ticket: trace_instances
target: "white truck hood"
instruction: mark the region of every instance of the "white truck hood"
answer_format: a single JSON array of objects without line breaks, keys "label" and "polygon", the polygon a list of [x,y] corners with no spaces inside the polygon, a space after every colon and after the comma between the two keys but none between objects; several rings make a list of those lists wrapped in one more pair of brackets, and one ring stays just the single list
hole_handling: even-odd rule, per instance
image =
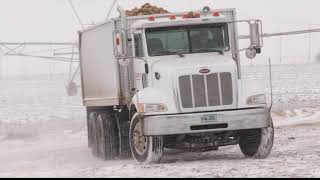
[{"label": "white truck hood", "polygon": [[179,55],[166,56],[152,57],[148,59],[148,62],[151,68],[150,68],[153,73],[157,72],[162,73],[179,71],[180,72],[188,71],[190,73],[199,73],[200,69],[206,68],[213,72],[235,72],[237,68],[235,62],[229,54],[223,55],[216,53],[204,53],[200,54],[187,54],[182,57],[177,56]]},{"label": "white truck hood", "polygon": [[[182,112],[188,112],[209,111],[223,109],[231,109],[237,107],[237,90],[237,69],[235,61],[234,61],[229,53],[224,55],[217,53],[204,53],[202,54],[187,54],[183,57],[179,57],[178,55],[157,57],[152,57],[148,59],[149,67],[150,65],[149,87],[158,92],[159,95],[155,95],[154,97],[158,97],[162,94],[161,98],[165,98],[174,100],[176,101],[165,103],[168,104],[175,105]],[[230,73],[232,77],[232,85],[228,85],[233,89],[228,96],[233,96],[233,102],[231,105],[227,104],[223,106],[209,106],[198,108],[187,108],[182,107],[181,93],[181,89],[179,85],[179,81],[180,77],[184,77],[190,75],[216,74],[217,73]],[[155,73],[160,73],[160,79],[156,80]],[[197,94],[196,100],[200,98]],[[201,70],[206,70],[203,74]]]}]

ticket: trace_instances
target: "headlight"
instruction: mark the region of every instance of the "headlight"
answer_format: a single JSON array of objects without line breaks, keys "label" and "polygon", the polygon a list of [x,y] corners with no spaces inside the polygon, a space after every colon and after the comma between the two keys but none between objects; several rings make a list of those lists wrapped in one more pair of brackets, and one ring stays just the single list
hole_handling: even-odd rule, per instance
[{"label": "headlight", "polygon": [[139,106],[139,112],[143,113],[147,113],[162,112],[167,112],[168,110],[166,106],[167,105],[161,104],[143,104],[141,103],[137,106]]},{"label": "headlight", "polygon": [[258,94],[260,95],[255,95],[248,98],[247,99],[247,104],[250,105],[265,104],[266,104],[266,95],[264,94]]}]

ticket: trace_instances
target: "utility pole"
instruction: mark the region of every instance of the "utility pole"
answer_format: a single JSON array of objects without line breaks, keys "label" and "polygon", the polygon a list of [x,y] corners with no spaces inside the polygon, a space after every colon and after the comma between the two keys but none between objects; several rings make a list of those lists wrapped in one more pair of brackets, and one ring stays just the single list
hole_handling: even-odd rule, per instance
[{"label": "utility pole", "polygon": [[2,79],[3,71],[3,58],[2,60],[3,56],[3,53],[1,47],[0,48],[0,81]]},{"label": "utility pole", "polygon": [[[311,33],[309,33],[308,38],[308,60],[310,63],[311,59]],[[311,28],[311,24],[308,25],[309,31]]]},{"label": "utility pole", "polygon": [[[311,63],[312,57],[312,37],[311,33],[309,33],[308,40],[308,59]],[[312,27],[313,26],[319,26],[320,24],[308,24],[309,31],[311,29]]]},{"label": "utility pole", "polygon": [[282,59],[283,55],[282,52],[283,54],[282,49],[282,43],[283,39],[282,38],[284,37],[280,36],[280,64],[282,64]]}]

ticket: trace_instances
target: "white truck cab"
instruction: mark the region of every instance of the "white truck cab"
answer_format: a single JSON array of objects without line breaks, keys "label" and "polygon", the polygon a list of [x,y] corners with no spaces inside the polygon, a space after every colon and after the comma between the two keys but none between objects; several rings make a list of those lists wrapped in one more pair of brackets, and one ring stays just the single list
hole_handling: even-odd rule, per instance
[{"label": "white truck cab", "polygon": [[165,148],[174,149],[183,149],[191,151],[201,151],[216,150],[221,146],[239,144],[242,152],[247,156],[259,158],[266,158],[271,152],[274,134],[272,120],[270,114],[270,106],[267,102],[265,88],[259,88],[258,84],[251,84],[242,78],[240,60],[237,29],[237,23],[248,23],[250,31],[250,45],[246,52],[248,57],[253,58],[260,52],[262,47],[261,28],[261,20],[236,21],[235,9],[208,10],[206,6],[202,11],[196,12],[163,14],[146,16],[126,17],[124,10],[119,9],[121,16],[90,28],[79,33],[83,101],[88,113],[88,134],[89,144],[94,154],[105,159],[112,159],[116,157],[128,157],[133,156],[137,161],[152,163],[160,161]]}]

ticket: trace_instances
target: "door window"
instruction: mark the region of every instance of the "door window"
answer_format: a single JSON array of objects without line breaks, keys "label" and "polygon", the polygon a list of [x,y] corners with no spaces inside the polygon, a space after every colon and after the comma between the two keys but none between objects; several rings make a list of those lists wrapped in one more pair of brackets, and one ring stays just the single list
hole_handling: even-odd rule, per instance
[{"label": "door window", "polygon": [[135,56],[138,57],[144,57],[144,53],[142,39],[142,34],[138,33],[140,34],[135,34],[134,36],[135,52]]}]

